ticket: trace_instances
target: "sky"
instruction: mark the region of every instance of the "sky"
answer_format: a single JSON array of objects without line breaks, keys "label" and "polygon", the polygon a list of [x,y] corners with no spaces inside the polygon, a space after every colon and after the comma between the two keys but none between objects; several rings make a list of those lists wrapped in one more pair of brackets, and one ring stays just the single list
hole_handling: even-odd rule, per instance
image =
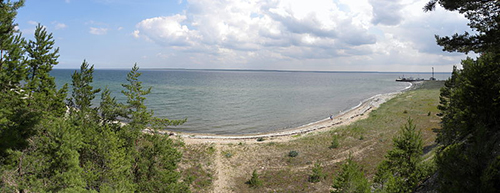
[{"label": "sky", "polygon": [[32,39],[36,26],[39,22],[53,35],[60,52],[59,63],[55,68],[77,69],[85,59],[97,69],[130,68],[136,63],[142,68],[228,69],[281,70],[332,71],[429,72],[433,66],[437,72],[450,72],[453,65],[459,65],[461,60],[468,56],[464,54],[444,52],[435,42],[434,35],[446,36],[470,30],[464,17],[456,12],[449,12],[439,7],[433,12],[424,12],[422,8],[429,0],[26,0],[25,6],[19,9],[16,21],[20,30],[25,38]]}]

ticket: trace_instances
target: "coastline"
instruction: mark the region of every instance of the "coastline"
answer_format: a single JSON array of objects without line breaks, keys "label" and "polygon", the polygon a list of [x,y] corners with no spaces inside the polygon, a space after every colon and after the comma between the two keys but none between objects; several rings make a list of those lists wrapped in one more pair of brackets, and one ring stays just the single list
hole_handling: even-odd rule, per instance
[{"label": "coastline", "polygon": [[281,142],[282,141],[288,141],[294,138],[293,136],[324,131],[334,127],[349,125],[354,122],[361,119],[367,118],[369,113],[373,110],[377,108],[382,104],[398,95],[415,87],[417,83],[410,83],[410,85],[404,89],[400,91],[389,93],[375,95],[363,101],[358,105],[336,116],[331,120],[328,118],[294,128],[272,132],[251,134],[231,135],[222,135],[210,134],[194,133],[176,132],[165,130],[159,133],[167,134],[171,136],[176,136],[184,140],[184,142],[189,144],[206,143],[216,143],[218,144],[240,142],[251,143],[259,143],[257,139],[261,138],[267,141]]}]

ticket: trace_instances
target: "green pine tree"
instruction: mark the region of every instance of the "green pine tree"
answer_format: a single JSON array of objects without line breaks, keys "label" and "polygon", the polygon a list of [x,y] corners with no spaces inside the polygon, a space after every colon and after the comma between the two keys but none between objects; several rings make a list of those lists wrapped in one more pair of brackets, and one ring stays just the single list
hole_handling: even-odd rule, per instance
[{"label": "green pine tree", "polygon": [[39,111],[45,113],[53,114],[57,116],[62,116],[66,111],[66,106],[64,102],[67,90],[67,85],[57,91],[54,78],[48,73],[52,70],[53,66],[58,64],[58,56],[59,48],[54,48],[55,42],[51,33],[48,33],[44,27],[39,24],[35,31],[35,40],[30,40],[26,46],[26,50],[28,57],[27,63],[29,67],[26,79],[26,84],[25,88],[29,93],[29,105],[33,111]]},{"label": "green pine tree", "polygon": [[262,180],[260,179],[258,174],[256,170],[253,170],[251,178],[246,182],[251,188],[257,188],[261,186],[262,186]]},{"label": "green pine tree", "polygon": [[63,118],[59,117],[48,116],[43,119],[34,128],[37,133],[28,139],[29,143],[25,149],[11,152],[7,164],[3,166],[3,170],[2,179],[4,188],[16,192],[40,192],[75,191],[82,192],[85,183],[81,177],[82,169],[79,164],[79,154],[77,150],[82,146],[81,136],[74,126]]},{"label": "green pine tree", "polygon": [[500,95],[500,82],[497,75],[500,71],[500,54],[490,53],[485,53],[475,60],[470,58],[462,61],[463,69],[457,70],[448,81],[441,94],[443,101],[441,105],[442,116],[442,130],[438,135],[437,141],[442,145],[438,150],[436,158],[441,189],[446,192],[463,191],[472,192],[476,191],[485,192],[495,192],[499,190],[494,184],[498,184],[498,181],[490,180],[499,178],[500,174],[493,175],[487,171],[500,170],[495,161],[500,154],[500,143],[497,139],[500,134],[498,129],[500,125],[497,120],[500,115],[500,106],[498,102]]},{"label": "green pine tree", "polygon": [[104,124],[114,124],[116,128],[120,126],[116,123],[118,122],[118,117],[125,117],[125,111],[122,104],[121,104],[117,102],[115,97],[111,97],[111,91],[106,87],[102,93],[101,94],[101,100],[99,108],[100,116]]},{"label": "green pine tree", "polygon": [[[7,108],[12,114],[6,117],[7,124],[2,125],[1,138],[13,143],[6,146],[2,140],[2,163],[0,171],[2,171],[2,189],[18,192],[75,191],[82,191],[84,185],[81,175],[82,170],[80,166],[78,149],[82,146],[80,133],[63,117],[66,109],[64,102],[66,94],[66,86],[57,91],[53,76],[52,78],[49,73],[53,65],[57,64],[57,49],[53,50],[54,42],[50,33],[49,35],[39,24],[35,33],[35,40],[25,45],[18,44],[16,49],[26,49],[28,60],[19,57],[15,62],[11,60],[15,52],[11,51],[2,56],[2,73],[11,73],[26,83],[22,86],[17,83],[9,82],[10,88],[5,88],[10,98],[2,99],[11,101]],[[22,71],[10,68],[16,64],[24,63],[28,65],[17,65],[16,68],[26,68]],[[11,108],[14,103],[17,107]],[[2,6],[7,5],[2,1]]]},{"label": "green pine tree", "polygon": [[[96,150],[99,159],[92,159],[94,163],[86,162],[91,166],[97,166],[95,167],[90,167],[92,173],[97,174],[93,182],[88,184],[89,189],[92,189],[103,192],[132,192],[137,189],[137,185],[133,183],[131,172],[132,164],[132,159],[124,147],[125,143],[120,137],[113,126],[107,125],[102,125],[100,132],[94,138]],[[96,184],[95,188],[90,188],[91,183]]]},{"label": "green pine tree", "polygon": [[180,152],[175,148],[172,140],[162,135],[154,134],[142,134],[136,147],[139,148],[139,156],[135,163],[134,174],[138,189],[139,192],[188,192],[189,190],[187,185],[179,182],[180,174],[176,170],[181,157]]},{"label": "green pine tree", "polygon": [[440,192],[500,192],[500,174],[494,171],[500,171],[498,160],[500,154],[499,127],[500,108],[499,104],[500,94],[500,82],[498,78],[500,71],[500,27],[499,23],[500,19],[500,2],[496,0],[430,0],[424,10],[433,10],[437,4],[450,11],[457,11],[465,16],[469,21],[468,25],[475,33],[454,34],[450,37],[442,37],[436,36],[437,42],[445,51],[466,53],[472,51],[481,54],[477,59],[469,58],[462,61],[462,69],[454,68],[452,77],[446,81],[445,87],[441,91],[441,100],[439,108],[442,112],[442,128],[436,140],[440,145],[436,155],[437,172]]},{"label": "green pine tree", "polygon": [[1,0],[0,3],[0,70],[0,93],[3,93],[17,87],[22,80],[24,80],[26,71],[25,64],[23,63],[24,57],[23,58],[24,52],[23,47],[25,42],[16,28],[17,24],[13,22],[17,14],[17,9],[23,6],[25,0],[14,2]]},{"label": "green pine tree", "polygon": [[26,138],[32,134],[30,130],[24,129],[25,126],[32,125],[37,121],[27,107],[25,97],[27,93],[21,87],[21,82],[26,76],[26,66],[24,62],[24,56],[25,52],[23,48],[25,41],[19,32],[16,28],[17,24],[13,22],[17,14],[17,10],[24,4],[24,1],[10,2],[12,1],[0,1],[0,108],[0,165],[6,160],[1,158],[7,157],[7,151],[14,150],[18,150],[24,148],[27,144]]},{"label": "green pine tree", "polygon": [[87,120],[94,121],[98,119],[98,115],[97,108],[92,108],[92,101],[97,93],[100,92],[100,89],[93,89],[92,83],[93,81],[93,75],[94,69],[93,65],[89,67],[89,64],[84,60],[80,68],[80,72],[75,71],[72,76],[72,96],[68,100],[67,105],[70,109],[69,108],[70,115],[76,114],[82,121]]},{"label": "green pine tree", "polygon": [[314,183],[320,182],[322,180],[326,178],[326,174],[323,171],[323,169],[319,163],[315,163],[313,168],[312,169],[312,173],[309,177],[308,181]]},{"label": "green pine tree", "polygon": [[52,191],[56,192],[61,191],[80,192],[84,190],[84,182],[82,176],[83,169],[80,166],[79,154],[78,150],[82,147],[82,135],[76,128],[63,118],[57,118],[53,119],[45,119],[40,126],[42,131],[39,136],[40,140],[38,144],[43,157],[49,158],[47,171],[42,172],[47,174],[47,180],[51,182],[45,191]]},{"label": "green pine tree", "polygon": [[[128,84],[121,84],[126,89],[121,92],[127,97],[126,112],[126,116],[129,120],[128,124],[123,128],[124,136],[129,148],[130,155],[134,159],[132,167],[132,173],[134,181],[138,186],[138,192],[184,192],[188,191],[187,184],[179,182],[180,175],[176,170],[178,161],[180,161],[181,155],[175,147],[173,141],[165,136],[161,135],[156,131],[170,125],[182,124],[186,120],[176,120],[160,119],[153,116],[153,112],[148,110],[144,104],[145,96],[150,93],[152,87],[144,89],[141,81],[137,80],[141,74],[136,64],[127,75]],[[150,133],[143,133],[147,129]]]},{"label": "green pine tree", "polygon": [[408,122],[401,129],[398,135],[393,140],[393,149],[389,151],[385,157],[386,158],[378,167],[378,169],[374,179],[375,186],[379,191],[386,192],[410,192],[414,190],[418,184],[420,182],[426,177],[427,173],[422,162],[423,143],[420,131],[416,129],[416,125],[414,125],[412,120],[408,118]]},{"label": "green pine tree", "polygon": [[361,167],[354,160],[350,154],[345,163],[341,166],[341,170],[336,177],[332,186],[335,189],[330,192],[335,193],[366,193],[370,192],[370,184],[365,177]]},{"label": "green pine tree", "polygon": [[468,26],[476,33],[470,34],[467,31],[462,34],[455,33],[450,38],[449,36],[441,37],[437,35],[435,36],[438,44],[443,47],[443,51],[468,53],[468,52],[473,51],[477,53],[492,52],[499,53],[500,49],[498,45],[500,41],[500,26],[498,25],[500,16],[499,10],[500,8],[500,2],[497,0],[430,0],[424,8],[424,11],[430,11],[434,10],[437,4],[450,11],[457,11],[465,16],[469,21]]}]

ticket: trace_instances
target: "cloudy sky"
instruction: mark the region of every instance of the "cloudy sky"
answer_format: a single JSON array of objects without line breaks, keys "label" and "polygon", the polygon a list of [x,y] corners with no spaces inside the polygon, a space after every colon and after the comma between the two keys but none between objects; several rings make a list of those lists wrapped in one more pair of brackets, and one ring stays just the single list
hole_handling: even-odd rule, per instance
[{"label": "cloudy sky", "polygon": [[42,0],[27,0],[25,6],[20,9],[16,21],[25,38],[31,38],[37,24],[41,23],[54,35],[57,46],[61,48],[58,68],[78,68],[84,59],[98,68],[130,68],[135,62],[142,68],[233,69],[306,70],[335,71],[429,71],[434,66],[437,71],[451,71],[453,65],[457,65],[467,55],[443,52],[435,42],[434,35],[448,35],[468,31],[467,20],[456,12],[449,12],[439,8],[435,11],[426,13],[421,10],[428,0]]}]

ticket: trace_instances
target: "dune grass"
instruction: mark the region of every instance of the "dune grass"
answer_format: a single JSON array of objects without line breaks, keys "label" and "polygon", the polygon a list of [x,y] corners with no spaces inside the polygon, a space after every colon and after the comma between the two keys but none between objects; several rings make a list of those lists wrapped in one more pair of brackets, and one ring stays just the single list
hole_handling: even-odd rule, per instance
[{"label": "dune grass", "polygon": [[194,192],[209,192],[213,188],[212,186],[214,175],[215,170],[213,161],[216,155],[215,154],[216,150],[213,144],[185,144],[181,149],[183,153],[182,161],[180,165],[181,174],[184,180],[190,182],[190,189]]}]

